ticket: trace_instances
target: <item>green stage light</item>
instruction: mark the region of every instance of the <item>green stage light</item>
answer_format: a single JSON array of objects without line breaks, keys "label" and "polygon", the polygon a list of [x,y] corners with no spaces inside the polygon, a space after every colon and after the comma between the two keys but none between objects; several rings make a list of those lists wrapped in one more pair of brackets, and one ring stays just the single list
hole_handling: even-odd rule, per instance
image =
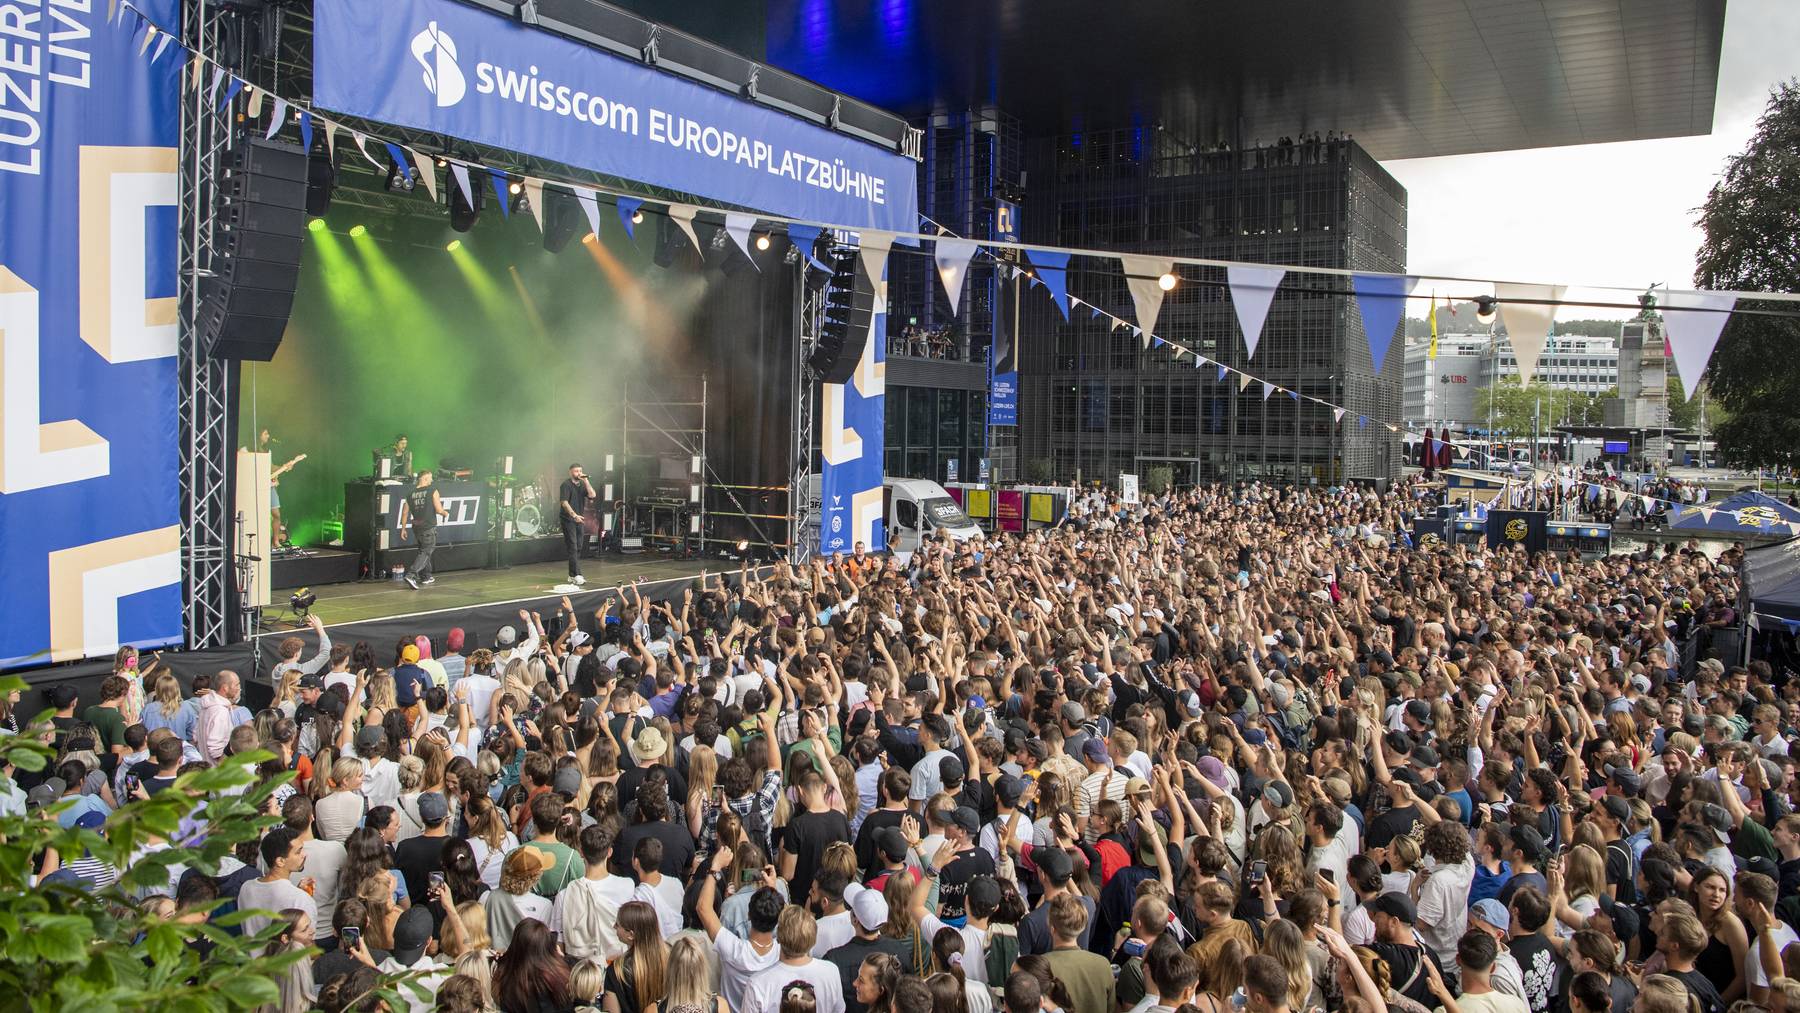
[{"label": "green stage light", "polygon": [[326,230],[326,224],[322,218],[314,218],[310,220],[308,227],[311,231],[317,233]]},{"label": "green stage light", "polygon": [[462,248],[462,243],[460,239],[453,239],[447,244],[445,248],[447,252],[454,253]]},{"label": "green stage light", "polygon": [[367,230],[365,226],[361,224],[357,224],[348,231],[351,238],[361,238],[367,234]]}]

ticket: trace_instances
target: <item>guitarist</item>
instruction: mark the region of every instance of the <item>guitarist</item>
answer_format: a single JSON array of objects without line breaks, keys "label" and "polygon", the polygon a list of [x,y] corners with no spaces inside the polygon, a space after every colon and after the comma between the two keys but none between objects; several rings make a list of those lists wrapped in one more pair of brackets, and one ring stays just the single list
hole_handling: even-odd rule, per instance
[{"label": "guitarist", "polygon": [[580,567],[580,553],[586,537],[583,522],[584,514],[596,494],[581,465],[572,463],[569,467],[569,478],[561,485],[559,499],[560,522],[567,554],[569,581],[578,586],[586,583]]},{"label": "guitarist", "polygon": [[[299,454],[272,471],[270,475],[271,546],[282,546],[288,544],[287,531],[283,523],[279,493],[279,483],[280,477],[306,459],[307,454]],[[270,446],[276,442],[268,429],[263,428],[258,436],[258,451],[267,452]]]}]

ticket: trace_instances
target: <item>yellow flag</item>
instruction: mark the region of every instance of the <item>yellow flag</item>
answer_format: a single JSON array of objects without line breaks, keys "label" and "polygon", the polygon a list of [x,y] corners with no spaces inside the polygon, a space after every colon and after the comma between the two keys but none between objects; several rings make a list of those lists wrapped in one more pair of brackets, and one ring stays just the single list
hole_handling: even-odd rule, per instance
[{"label": "yellow flag", "polygon": [[1438,349],[1438,328],[1436,314],[1436,305],[1435,292],[1433,292],[1429,303],[1430,329],[1430,343],[1428,351],[1428,359],[1435,360]]}]

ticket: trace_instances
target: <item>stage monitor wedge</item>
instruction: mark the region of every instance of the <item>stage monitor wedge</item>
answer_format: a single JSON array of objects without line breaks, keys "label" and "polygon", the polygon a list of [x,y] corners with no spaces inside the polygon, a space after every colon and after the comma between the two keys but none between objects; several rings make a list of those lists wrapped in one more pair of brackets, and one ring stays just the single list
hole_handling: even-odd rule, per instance
[{"label": "stage monitor wedge", "polygon": [[205,352],[214,358],[265,361],[272,360],[283,336],[297,286],[309,185],[308,153],[296,145],[248,138],[234,151],[230,170],[219,185],[215,239],[216,247],[212,276],[201,279],[200,335]]},{"label": "stage monitor wedge", "polygon": [[825,316],[816,345],[808,359],[808,365],[824,383],[842,384],[850,381],[862,357],[869,339],[875,299],[874,288],[862,267],[856,249],[841,247],[833,251],[833,273],[824,293]]}]

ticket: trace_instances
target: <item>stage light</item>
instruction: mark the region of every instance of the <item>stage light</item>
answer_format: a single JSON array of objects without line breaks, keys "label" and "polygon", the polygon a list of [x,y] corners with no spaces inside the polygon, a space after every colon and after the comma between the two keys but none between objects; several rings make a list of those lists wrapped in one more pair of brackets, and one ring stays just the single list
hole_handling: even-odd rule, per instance
[{"label": "stage light", "polygon": [[309,588],[303,587],[293,593],[290,597],[290,608],[294,616],[304,618],[309,615],[311,607],[316,603],[317,597],[316,593],[311,592]]},{"label": "stage light", "polygon": [[466,196],[461,186],[453,185],[448,187],[447,201],[449,208],[450,223],[453,230],[460,233],[466,233],[474,227],[479,218],[485,199],[486,187],[471,185]]},{"label": "stage light", "polygon": [[765,251],[769,249],[770,245],[770,238],[765,234],[757,237],[755,244],[756,248],[760,251]]},{"label": "stage light", "polygon": [[721,251],[725,249],[728,238],[726,231],[721,227],[714,232],[711,238],[710,245],[713,251]]},{"label": "stage light", "polygon": [[1475,301],[1476,305],[1476,320],[1483,325],[1492,324],[1496,318],[1497,300],[1494,296],[1478,296]]},{"label": "stage light", "polygon": [[521,194],[523,190],[522,184],[516,181],[509,184],[509,192],[514,196]]},{"label": "stage light", "polygon": [[417,184],[412,167],[403,164],[391,158],[386,179],[386,190],[400,192],[412,192]]},{"label": "stage light", "polygon": [[461,249],[462,243],[460,239],[453,239],[447,244],[445,248],[447,252],[454,253]]},{"label": "stage light", "polygon": [[442,155],[434,157],[434,162],[437,167],[442,168],[446,167],[448,163],[447,159]]},{"label": "stage light", "polygon": [[598,237],[596,233],[588,232],[582,239],[583,244],[593,245],[598,243]]},{"label": "stage light", "polygon": [[308,226],[311,231],[316,233],[324,231],[327,227],[323,218],[312,218]]},{"label": "stage light", "polygon": [[641,224],[644,219],[642,209],[634,211],[631,217],[631,220],[634,225]]},{"label": "stage light", "polygon": [[357,224],[349,230],[349,236],[354,239],[361,238],[367,234],[367,230],[365,226],[361,224]]},{"label": "stage light", "polygon": [[1177,284],[1177,277],[1172,273],[1164,273],[1158,279],[1159,288],[1164,291],[1169,291],[1175,288]]},{"label": "stage light", "polygon": [[798,264],[800,257],[800,251],[798,247],[790,243],[789,248],[785,251],[783,259],[784,263],[789,265]]}]

